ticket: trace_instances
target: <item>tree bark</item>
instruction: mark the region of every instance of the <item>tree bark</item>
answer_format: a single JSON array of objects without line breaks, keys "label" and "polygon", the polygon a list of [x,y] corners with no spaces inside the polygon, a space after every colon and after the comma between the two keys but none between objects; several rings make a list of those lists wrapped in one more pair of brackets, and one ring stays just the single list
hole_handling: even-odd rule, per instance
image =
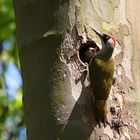
[{"label": "tree bark", "polygon": [[[129,15],[129,2],[122,0],[80,0],[33,0],[13,0],[15,11],[17,34],[23,82],[23,99],[27,128],[27,135],[29,140],[53,140],[57,139],[64,140],[72,140],[119,139],[139,139],[140,137],[137,126],[138,112],[136,115],[136,107],[140,108],[139,101],[136,104],[135,100],[137,93],[135,90],[135,83],[133,78],[135,74],[132,74],[132,59],[137,60],[137,59],[133,57],[133,45],[132,27],[130,23],[132,21]],[[77,53],[80,46],[78,39],[80,35],[84,38],[87,37],[100,44],[99,40],[92,31],[91,26],[103,32],[112,34],[117,37],[117,42],[114,54],[115,68],[114,82],[108,101],[108,116],[111,126],[108,125],[106,128],[99,128],[96,123],[94,116],[93,106],[91,103],[90,96],[91,92],[89,87],[88,70],[85,70],[86,66],[82,64]],[[115,108],[115,113],[111,113],[110,108]]]}]

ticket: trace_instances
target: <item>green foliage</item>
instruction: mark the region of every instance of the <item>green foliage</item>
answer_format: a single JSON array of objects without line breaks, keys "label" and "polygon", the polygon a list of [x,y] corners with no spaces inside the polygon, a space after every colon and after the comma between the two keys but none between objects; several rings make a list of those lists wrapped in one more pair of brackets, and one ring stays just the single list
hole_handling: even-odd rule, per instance
[{"label": "green foliage", "polygon": [[[25,134],[21,136],[21,133],[25,132],[24,119],[23,115],[22,96],[22,89],[20,85],[18,85],[17,89],[13,92],[11,97],[11,92],[8,87],[8,81],[6,81],[6,75],[10,74],[10,77],[14,72],[9,73],[9,66],[11,66],[18,70],[19,68],[19,62],[15,37],[15,22],[13,9],[12,0],[0,0],[0,140],[24,140],[26,139]],[[14,85],[14,80],[11,76],[10,83]]]},{"label": "green foliage", "polygon": [[9,36],[13,34],[15,31],[14,15],[13,11],[12,2],[11,0],[0,0],[0,18],[1,16],[0,21],[0,40],[4,40],[8,38],[9,38]]}]

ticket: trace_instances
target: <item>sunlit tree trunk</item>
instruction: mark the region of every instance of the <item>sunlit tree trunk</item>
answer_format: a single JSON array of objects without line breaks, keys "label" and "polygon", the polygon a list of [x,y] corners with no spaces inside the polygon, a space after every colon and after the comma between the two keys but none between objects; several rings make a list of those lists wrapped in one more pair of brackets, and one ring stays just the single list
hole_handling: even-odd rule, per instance
[{"label": "sunlit tree trunk", "polygon": [[[137,127],[140,122],[136,121],[139,114],[134,110],[140,108],[139,104],[140,100],[135,101],[137,93],[135,90],[135,82],[133,77],[131,64],[134,50],[132,37],[131,17],[129,15],[129,2],[122,0],[80,0],[17,0],[13,0],[15,11],[17,30],[17,35],[23,81],[23,97],[24,109],[27,127],[27,135],[29,140],[75,140],[116,139],[129,139],[133,138],[136,139],[140,137],[138,133],[139,128]],[[93,104],[91,104],[90,96],[91,92],[89,87],[88,72],[84,70],[87,67],[82,64],[77,54],[80,44],[78,40],[79,36],[87,37],[100,44],[99,40],[92,31],[91,26],[103,32],[113,34],[117,39],[116,47],[114,53],[115,69],[114,82],[108,101],[108,116],[111,127],[109,125],[105,128],[100,128],[98,127],[94,118]],[[111,107],[115,109],[115,113],[110,112]],[[136,61],[137,57],[133,60]]]}]

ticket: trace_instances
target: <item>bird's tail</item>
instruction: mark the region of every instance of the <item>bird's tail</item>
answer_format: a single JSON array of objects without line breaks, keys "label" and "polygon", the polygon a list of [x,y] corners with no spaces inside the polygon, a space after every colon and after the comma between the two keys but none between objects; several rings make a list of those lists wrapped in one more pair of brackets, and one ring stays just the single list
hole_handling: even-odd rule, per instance
[{"label": "bird's tail", "polygon": [[107,109],[106,100],[96,100],[95,103],[95,118],[98,123],[103,122],[103,124],[106,120],[107,118]]}]

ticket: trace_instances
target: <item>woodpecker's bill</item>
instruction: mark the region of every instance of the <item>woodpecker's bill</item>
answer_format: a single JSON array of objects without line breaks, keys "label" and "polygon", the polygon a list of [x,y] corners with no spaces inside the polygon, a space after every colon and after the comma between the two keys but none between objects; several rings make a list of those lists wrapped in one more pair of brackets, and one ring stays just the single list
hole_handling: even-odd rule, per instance
[{"label": "woodpecker's bill", "polygon": [[107,99],[109,95],[113,80],[114,68],[114,63],[112,57],[115,45],[115,40],[112,36],[105,34],[99,33],[101,32],[94,30],[96,29],[92,29],[99,37],[102,43],[102,47],[100,51],[95,54],[91,59],[89,65],[89,71],[90,83],[92,91],[92,98],[94,95],[95,107],[95,118],[100,127],[102,123],[103,123],[105,127],[107,123],[108,123],[107,116]]}]

